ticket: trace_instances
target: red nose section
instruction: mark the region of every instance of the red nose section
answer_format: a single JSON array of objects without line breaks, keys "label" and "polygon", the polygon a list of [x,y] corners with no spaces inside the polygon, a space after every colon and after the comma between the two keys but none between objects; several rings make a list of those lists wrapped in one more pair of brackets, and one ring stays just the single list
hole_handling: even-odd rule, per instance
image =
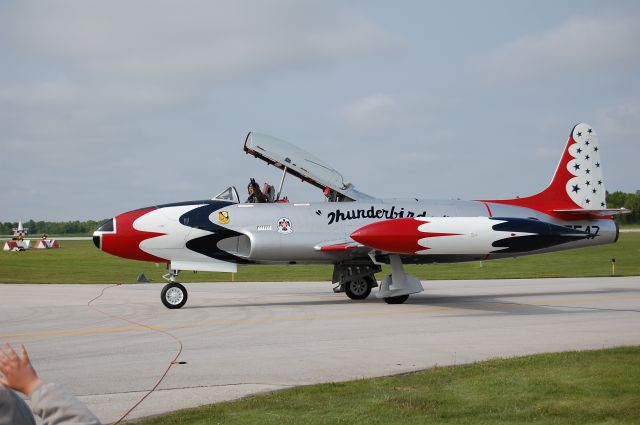
[{"label": "red nose section", "polygon": [[150,254],[140,249],[140,243],[147,239],[167,235],[163,233],[149,232],[136,230],[133,225],[136,219],[158,208],[148,208],[129,212],[119,215],[114,218],[115,224],[115,233],[103,233],[101,246],[102,250],[111,254],[125,258],[144,261],[157,262],[167,262],[168,260]]},{"label": "red nose section", "polygon": [[379,250],[393,253],[412,254],[429,248],[419,244],[418,241],[424,238],[433,237],[448,236],[459,235],[454,233],[438,233],[418,230],[419,226],[430,223],[427,221],[417,220],[413,218],[399,218],[397,219],[385,220],[367,225],[355,231],[351,234],[351,238],[362,244]]}]

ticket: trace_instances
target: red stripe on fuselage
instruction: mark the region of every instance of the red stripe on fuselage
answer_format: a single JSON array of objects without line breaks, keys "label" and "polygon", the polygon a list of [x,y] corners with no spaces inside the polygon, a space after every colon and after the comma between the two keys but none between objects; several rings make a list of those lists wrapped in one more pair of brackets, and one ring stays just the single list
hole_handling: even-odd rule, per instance
[{"label": "red stripe on fuselage", "polygon": [[343,244],[339,244],[324,246],[320,247],[320,251],[346,251],[350,249],[356,248],[358,246],[349,243],[345,243]]},{"label": "red stripe on fuselage", "polygon": [[158,208],[146,208],[148,209],[136,210],[122,214],[115,217],[115,233],[106,233],[102,235],[102,250],[111,254],[125,258],[144,261],[157,262],[167,262],[168,260],[150,254],[140,249],[140,243],[148,239],[166,235],[166,233],[149,232],[136,230],[133,225],[136,219]]}]

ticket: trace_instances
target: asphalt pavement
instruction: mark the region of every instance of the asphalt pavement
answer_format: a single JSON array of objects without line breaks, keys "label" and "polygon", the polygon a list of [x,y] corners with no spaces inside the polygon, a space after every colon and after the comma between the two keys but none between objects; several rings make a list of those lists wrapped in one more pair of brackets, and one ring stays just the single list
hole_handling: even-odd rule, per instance
[{"label": "asphalt pavement", "polygon": [[333,294],[330,283],[188,283],[189,301],[181,310],[168,310],[159,302],[160,284],[137,284],[110,287],[91,304],[104,312],[89,308],[88,302],[99,295],[107,285],[62,285],[0,284],[0,340],[25,344],[42,379],[64,384],[89,405],[105,424],[116,420],[154,386],[182,345],[180,356],[158,388],[128,418],[134,418],[301,385],[396,374],[427,368],[436,365],[451,365],[487,359],[535,353],[598,348],[640,344],[640,277],[461,281],[422,281],[426,291],[410,298],[404,305],[388,305],[372,296],[365,301],[351,301],[343,294]]}]

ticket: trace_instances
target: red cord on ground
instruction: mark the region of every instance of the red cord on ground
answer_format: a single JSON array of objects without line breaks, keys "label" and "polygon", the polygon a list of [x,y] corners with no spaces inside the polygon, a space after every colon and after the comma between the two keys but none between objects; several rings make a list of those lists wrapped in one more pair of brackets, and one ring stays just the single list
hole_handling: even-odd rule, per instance
[{"label": "red cord on ground", "polygon": [[183,349],[181,340],[170,332],[160,329],[153,328],[150,326],[113,314],[106,312],[92,305],[93,302],[103,296],[104,292],[109,289],[123,284],[115,284],[104,288],[103,288],[100,294],[88,302],[87,306],[100,313],[108,317],[124,321],[134,325],[142,327],[154,332],[165,334],[175,340],[179,344],[179,349],[176,355],[169,363],[166,369],[154,386],[121,417],[112,425],[117,425],[123,420],[149,396],[154,391],[155,391],[164,379],[173,365],[180,364],[177,360]]}]

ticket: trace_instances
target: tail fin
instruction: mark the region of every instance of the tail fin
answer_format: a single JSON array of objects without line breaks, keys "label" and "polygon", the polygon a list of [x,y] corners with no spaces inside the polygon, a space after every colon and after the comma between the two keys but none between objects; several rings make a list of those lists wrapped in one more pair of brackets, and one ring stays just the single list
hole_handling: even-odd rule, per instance
[{"label": "tail fin", "polygon": [[607,210],[605,198],[606,194],[600,157],[600,148],[596,133],[590,125],[585,123],[580,123],[573,128],[553,178],[548,187],[538,194],[529,197],[504,200],[484,200],[487,202],[519,206],[529,208],[556,216],[563,216],[567,214],[592,215],[610,215],[624,211],[619,210]]}]

